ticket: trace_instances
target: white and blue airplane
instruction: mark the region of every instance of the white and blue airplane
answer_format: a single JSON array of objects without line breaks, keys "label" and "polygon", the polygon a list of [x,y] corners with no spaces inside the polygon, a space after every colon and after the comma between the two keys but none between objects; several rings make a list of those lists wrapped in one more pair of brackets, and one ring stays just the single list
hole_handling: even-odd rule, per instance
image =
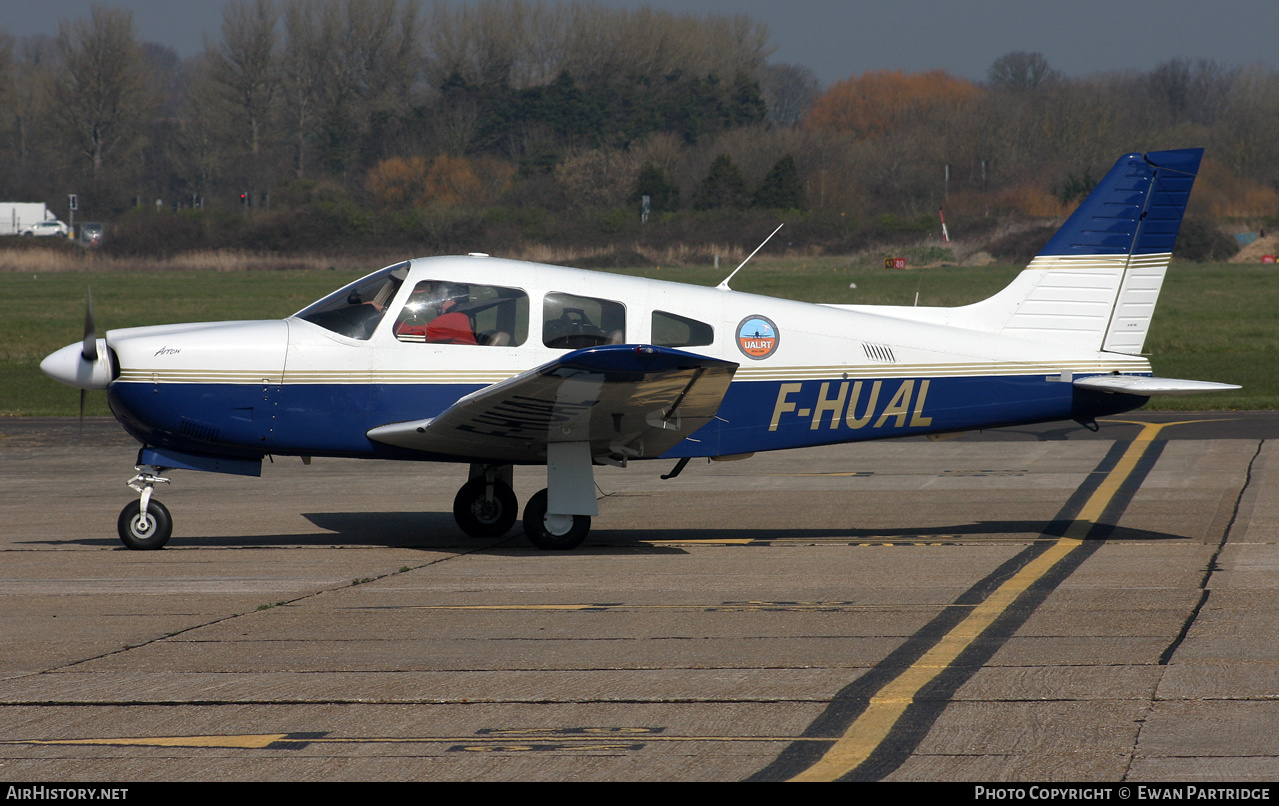
[{"label": "white and blue airplane", "polygon": [[117,532],[131,549],[159,549],[171,537],[172,517],[151,492],[170,468],[259,476],[266,455],[462,462],[470,471],[453,504],[457,523],[469,536],[503,536],[518,519],[512,465],[546,464],[548,486],[527,501],[522,519],[526,536],[539,549],[571,549],[582,543],[598,513],[592,467],[648,459],[677,460],[671,478],[693,457],[740,458],[761,451],[1059,420],[1092,424],[1095,418],[1138,408],[1154,395],[1237,389],[1234,385],[1156,378],[1141,352],[1202,153],[1201,148],[1124,155],[1019,277],[989,300],[954,308],[813,304],[709,288],[501,259],[482,254],[409,260],[372,273],[283,320],[164,325],[95,332],[90,304],[83,340],[49,355],[40,366],[51,377],[81,389],[106,390],[113,415],[141,445],[130,486],[141,494],[120,513]]}]

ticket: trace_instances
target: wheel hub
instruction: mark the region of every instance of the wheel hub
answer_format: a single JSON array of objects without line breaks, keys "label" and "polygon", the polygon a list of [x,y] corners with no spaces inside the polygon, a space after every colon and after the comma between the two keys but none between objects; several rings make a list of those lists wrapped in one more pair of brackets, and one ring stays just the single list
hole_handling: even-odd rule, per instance
[{"label": "wheel hub", "polygon": [[496,521],[500,518],[502,511],[501,505],[496,499],[492,500],[488,500],[481,498],[473,502],[471,509],[472,513],[477,520],[486,523],[491,523]]},{"label": "wheel hub", "polygon": [[574,516],[561,514],[547,514],[544,519],[545,528],[548,533],[557,536],[561,536],[567,534],[572,528],[574,524]]},{"label": "wheel hub", "polygon": [[156,522],[155,518],[146,514],[140,513],[130,520],[130,529],[135,536],[140,539],[146,539],[152,536],[156,529]]}]

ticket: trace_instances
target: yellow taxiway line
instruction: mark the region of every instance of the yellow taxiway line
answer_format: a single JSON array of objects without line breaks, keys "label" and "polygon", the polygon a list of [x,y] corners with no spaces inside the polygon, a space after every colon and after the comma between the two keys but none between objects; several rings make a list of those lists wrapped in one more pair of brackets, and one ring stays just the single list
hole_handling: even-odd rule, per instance
[{"label": "yellow taxiway line", "polygon": [[922,688],[937,677],[1021,595],[1080,545],[1144,455],[1161,429],[1178,423],[1139,423],[1144,427],[1114,467],[1090,497],[1062,537],[1050,548],[1001,585],[916,662],[904,670],[875,694],[862,714],[816,763],[788,780],[794,781],[833,781],[847,774],[866,761],[885,739]]}]

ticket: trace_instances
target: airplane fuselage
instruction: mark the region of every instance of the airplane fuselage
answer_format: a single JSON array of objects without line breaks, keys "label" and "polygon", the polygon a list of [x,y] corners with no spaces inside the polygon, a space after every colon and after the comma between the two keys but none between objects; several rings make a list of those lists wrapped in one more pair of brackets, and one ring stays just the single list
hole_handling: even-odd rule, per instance
[{"label": "airplane fuselage", "polygon": [[[1072,386],[1073,379],[1089,375],[1150,373],[1149,363],[1142,357],[1076,349],[894,317],[735,292],[477,256],[414,259],[372,334],[357,338],[297,316],[282,320],[162,326],[110,331],[106,338],[116,355],[120,374],[108,389],[111,410],[143,444],[180,451],[259,458],[266,454],[470,461],[476,457],[415,452],[369,438],[368,431],[384,424],[435,417],[467,395],[565,355],[571,346],[548,346],[563,295],[589,293],[590,298],[617,305],[610,339],[621,344],[669,343],[671,322],[693,335],[675,339],[707,342],[675,348],[739,364],[715,419],[690,434],[660,457],[713,457],[815,445],[1062,419],[1084,420],[1141,406],[1144,396],[1098,393]],[[428,281],[515,291],[522,295],[516,344],[431,343],[396,335],[415,288]],[[543,415],[510,407],[483,425],[495,434]]]}]

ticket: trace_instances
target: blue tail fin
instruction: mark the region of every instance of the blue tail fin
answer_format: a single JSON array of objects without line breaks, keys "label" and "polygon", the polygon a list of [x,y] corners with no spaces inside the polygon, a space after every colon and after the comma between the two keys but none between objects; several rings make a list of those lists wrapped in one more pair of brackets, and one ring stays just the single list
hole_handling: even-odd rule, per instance
[{"label": "blue tail fin", "polygon": [[1042,250],[1039,256],[1094,255],[1137,255],[1171,253],[1202,156],[1203,149],[1184,149],[1179,150],[1126,155],[1120,159]]},{"label": "blue tail fin", "polygon": [[1137,355],[1141,352],[1202,155],[1202,148],[1123,155],[1012,286],[994,298],[1013,308],[997,331],[1005,335],[1093,349]]}]

